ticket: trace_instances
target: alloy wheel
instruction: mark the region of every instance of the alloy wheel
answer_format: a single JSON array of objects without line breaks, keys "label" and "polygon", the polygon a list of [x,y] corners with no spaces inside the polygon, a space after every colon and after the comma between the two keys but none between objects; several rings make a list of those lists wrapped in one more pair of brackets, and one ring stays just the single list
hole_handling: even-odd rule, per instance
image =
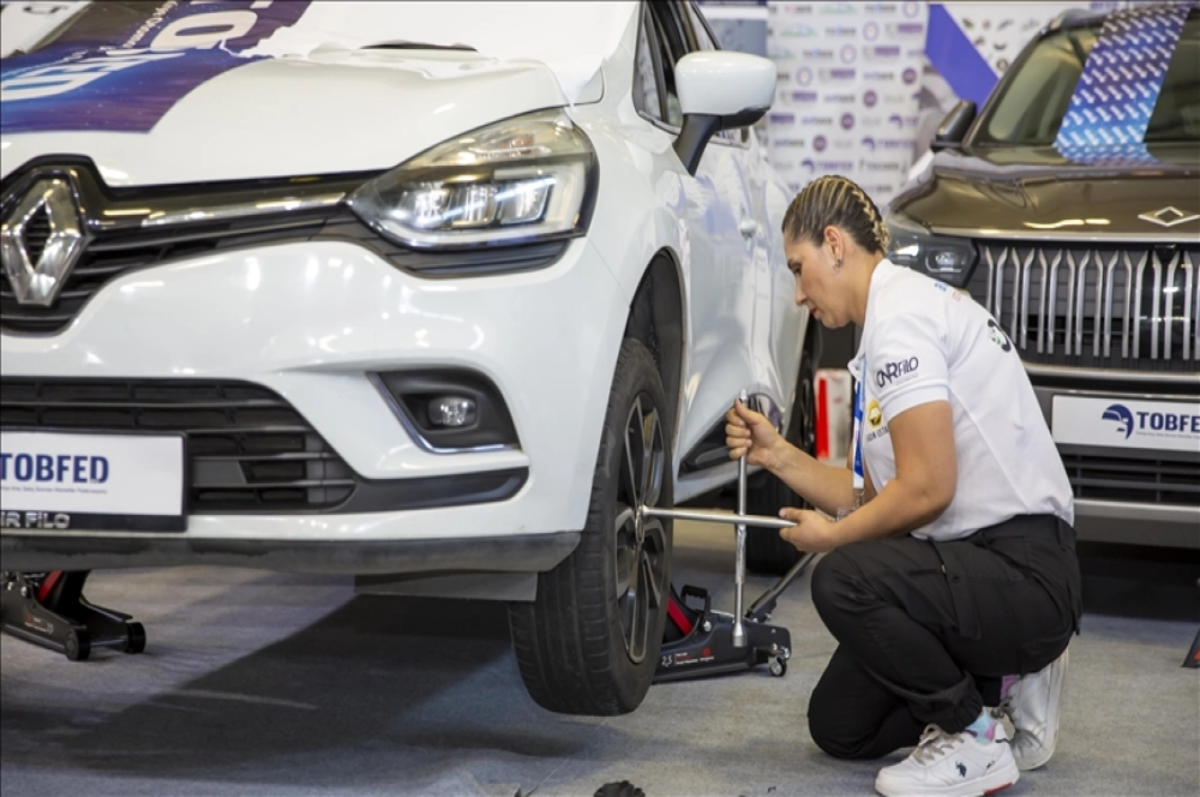
[{"label": "alloy wheel", "polygon": [[619,470],[615,527],[615,591],[621,628],[627,655],[635,663],[643,662],[651,645],[650,631],[657,626],[655,621],[665,606],[667,555],[666,531],[661,519],[639,517],[638,508],[642,505],[657,506],[662,497],[666,466],[664,429],[661,415],[647,394],[639,393],[626,419],[622,460]]}]

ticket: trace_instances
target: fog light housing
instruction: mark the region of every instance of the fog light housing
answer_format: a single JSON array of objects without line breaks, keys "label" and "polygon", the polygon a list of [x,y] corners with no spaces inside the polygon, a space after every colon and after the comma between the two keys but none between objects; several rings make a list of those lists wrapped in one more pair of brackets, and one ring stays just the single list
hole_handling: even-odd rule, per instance
[{"label": "fog light housing", "polygon": [[520,448],[519,442],[510,413],[498,388],[490,379],[475,371],[457,368],[442,368],[425,370],[373,373],[368,376],[412,439],[422,448],[432,453],[448,454]]},{"label": "fog light housing", "polygon": [[475,422],[477,415],[477,407],[475,401],[468,397],[456,396],[443,396],[430,401],[427,406],[427,412],[431,425],[439,427],[459,428],[469,426]]}]

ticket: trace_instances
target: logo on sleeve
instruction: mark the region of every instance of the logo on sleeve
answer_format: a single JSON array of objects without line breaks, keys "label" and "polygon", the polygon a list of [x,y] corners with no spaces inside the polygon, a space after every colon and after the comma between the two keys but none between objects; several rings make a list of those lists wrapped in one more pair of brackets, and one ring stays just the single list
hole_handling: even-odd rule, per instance
[{"label": "logo on sleeve", "polygon": [[910,376],[915,374],[919,365],[919,360],[916,356],[903,360],[886,363],[883,368],[876,372],[876,386],[881,389],[897,380],[904,381]]},{"label": "logo on sleeve", "polygon": [[987,322],[989,336],[992,342],[999,346],[1004,352],[1008,352],[1012,350],[1011,342],[1007,335],[999,326],[994,319],[989,318]]}]

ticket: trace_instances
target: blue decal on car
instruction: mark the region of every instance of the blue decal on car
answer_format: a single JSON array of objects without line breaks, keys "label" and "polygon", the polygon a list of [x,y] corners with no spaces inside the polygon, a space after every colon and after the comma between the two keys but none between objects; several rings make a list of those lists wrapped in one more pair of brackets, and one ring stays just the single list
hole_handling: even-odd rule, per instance
[{"label": "blue decal on car", "polygon": [[89,130],[93,131],[148,132],[182,98],[206,81],[258,58],[241,54],[281,28],[295,24],[309,7],[309,0],[184,3],[175,0],[154,4],[96,3],[84,9],[52,43],[33,52],[6,58],[0,72],[0,133]]},{"label": "blue decal on car", "polygon": [[1156,162],[1145,146],[1144,139],[1169,66],[1185,22],[1194,4],[1194,0],[1173,5],[1138,8],[1113,14],[1107,18],[1087,59],[1055,141],[1055,147],[1066,159],[1083,163],[1135,162]]}]

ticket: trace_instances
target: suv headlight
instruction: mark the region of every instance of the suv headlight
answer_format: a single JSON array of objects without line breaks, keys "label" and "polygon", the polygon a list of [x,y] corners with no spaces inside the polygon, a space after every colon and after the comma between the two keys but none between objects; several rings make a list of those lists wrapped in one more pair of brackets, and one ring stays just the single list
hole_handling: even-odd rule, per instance
[{"label": "suv headlight", "polygon": [[593,196],[595,157],[590,141],[561,110],[550,110],[525,115],[477,129],[433,148],[362,186],[348,198],[349,207],[364,221],[389,239],[412,247],[439,248],[527,242],[576,236],[585,232]]},{"label": "suv headlight", "polygon": [[971,240],[934,235],[918,222],[895,211],[885,218],[891,238],[891,245],[888,257],[895,264],[912,268],[956,287],[964,287],[977,260],[977,252]]}]

